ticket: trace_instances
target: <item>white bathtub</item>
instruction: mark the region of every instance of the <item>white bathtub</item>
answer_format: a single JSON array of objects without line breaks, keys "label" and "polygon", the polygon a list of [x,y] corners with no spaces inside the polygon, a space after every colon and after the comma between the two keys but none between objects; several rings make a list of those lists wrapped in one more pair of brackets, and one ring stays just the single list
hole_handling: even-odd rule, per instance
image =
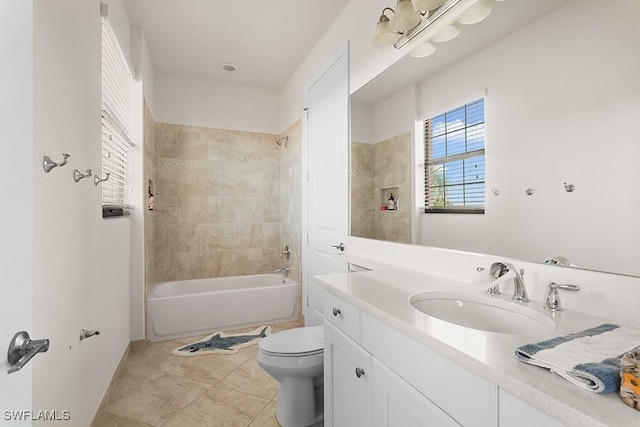
[{"label": "white bathtub", "polygon": [[147,298],[147,339],[151,341],[159,341],[183,337],[207,334],[214,331],[298,320],[298,307],[299,285],[288,277],[283,282],[282,275],[270,274],[252,275],[156,283]]}]

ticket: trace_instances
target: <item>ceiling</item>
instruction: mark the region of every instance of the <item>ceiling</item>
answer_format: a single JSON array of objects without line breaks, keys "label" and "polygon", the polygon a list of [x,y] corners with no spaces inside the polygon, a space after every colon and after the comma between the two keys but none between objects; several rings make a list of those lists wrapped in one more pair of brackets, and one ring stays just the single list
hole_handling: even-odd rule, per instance
[{"label": "ceiling", "polygon": [[[304,0],[225,0],[124,0],[131,24],[143,28],[155,70],[175,74],[275,90],[281,89],[346,5],[349,0],[324,0],[320,1]],[[234,63],[239,69],[234,72],[221,70],[222,63]]]}]

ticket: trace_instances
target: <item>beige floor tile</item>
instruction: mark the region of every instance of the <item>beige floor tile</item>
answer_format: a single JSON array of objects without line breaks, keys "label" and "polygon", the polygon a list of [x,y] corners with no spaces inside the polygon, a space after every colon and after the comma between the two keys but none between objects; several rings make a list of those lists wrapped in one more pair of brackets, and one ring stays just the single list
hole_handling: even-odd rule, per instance
[{"label": "beige floor tile", "polygon": [[231,390],[222,389],[214,387],[170,420],[162,427],[209,427],[213,426],[220,427],[243,427],[248,426],[261,411],[269,404],[269,400]]},{"label": "beige floor tile", "polygon": [[223,354],[219,355],[213,354],[189,357],[175,356],[171,355],[175,360],[169,361],[175,367],[169,373],[212,385],[214,385],[218,383],[244,363],[250,360],[251,356],[244,354],[238,353],[236,354]]},{"label": "beige floor tile", "polygon": [[278,392],[278,382],[261,368],[258,364],[256,360],[252,358],[230,374],[219,383],[218,387],[229,389],[272,400]]},{"label": "beige floor tile", "polygon": [[151,369],[132,366],[126,366],[109,400],[107,411],[117,415],[137,420],[155,426],[160,426],[203,394],[211,385],[190,380],[179,376],[168,374]]},{"label": "beige floor tile", "polygon": [[255,419],[248,427],[281,427],[277,420],[276,415],[277,401],[271,401]]},{"label": "beige floor tile", "polygon": [[150,425],[127,417],[121,416],[108,412],[105,413],[90,426],[95,427],[149,427]]}]

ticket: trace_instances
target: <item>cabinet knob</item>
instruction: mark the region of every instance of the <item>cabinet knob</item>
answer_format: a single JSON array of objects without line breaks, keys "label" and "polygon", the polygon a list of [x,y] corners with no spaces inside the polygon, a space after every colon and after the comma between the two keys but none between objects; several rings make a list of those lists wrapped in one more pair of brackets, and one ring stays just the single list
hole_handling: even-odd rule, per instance
[{"label": "cabinet knob", "polygon": [[355,372],[355,374],[357,378],[361,378],[364,374],[365,372],[362,368],[358,367],[356,367]]},{"label": "cabinet knob", "polygon": [[332,313],[333,311],[333,315],[337,317],[337,316],[341,314],[341,313],[340,309],[336,308],[333,308]]}]

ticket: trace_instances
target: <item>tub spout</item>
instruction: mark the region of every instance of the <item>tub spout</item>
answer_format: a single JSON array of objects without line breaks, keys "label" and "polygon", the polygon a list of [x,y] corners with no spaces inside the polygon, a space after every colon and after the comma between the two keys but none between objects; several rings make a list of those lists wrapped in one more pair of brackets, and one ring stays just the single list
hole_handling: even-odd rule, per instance
[{"label": "tub spout", "polygon": [[288,277],[289,271],[290,273],[290,269],[289,267],[286,267],[282,268],[276,268],[275,270],[275,274],[282,274],[284,279],[284,277]]}]

